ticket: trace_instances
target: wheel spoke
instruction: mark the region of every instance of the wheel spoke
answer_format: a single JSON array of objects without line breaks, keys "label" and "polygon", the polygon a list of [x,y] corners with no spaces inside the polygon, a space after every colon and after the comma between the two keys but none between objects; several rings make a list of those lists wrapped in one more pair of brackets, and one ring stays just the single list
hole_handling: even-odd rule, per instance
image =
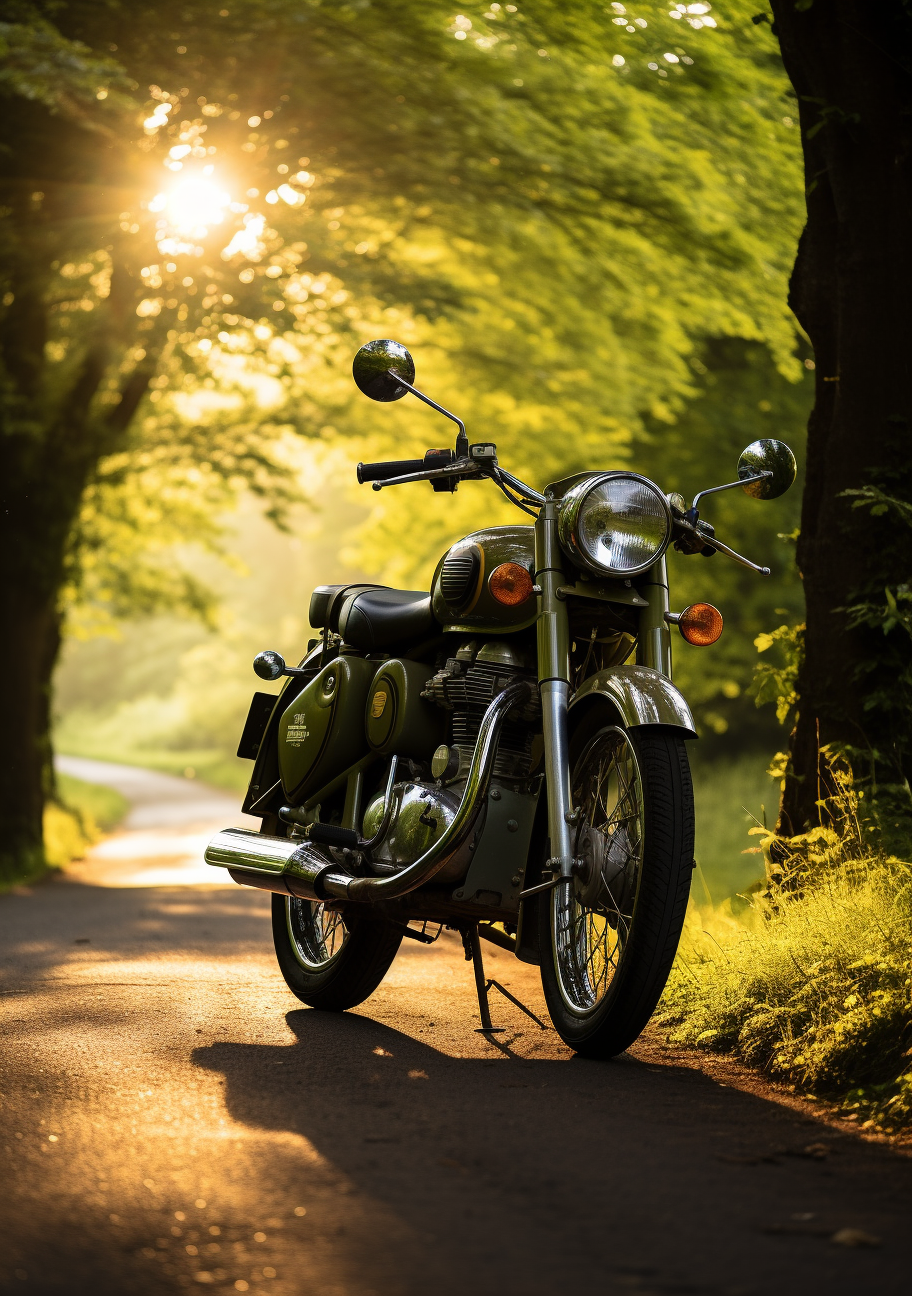
[{"label": "wheel spoke", "polygon": [[337,910],[328,910],[324,903],[290,898],[287,903],[287,913],[288,929],[296,955],[302,965],[310,970],[317,970],[329,964],[341,951],[349,934],[342,915]]},{"label": "wheel spoke", "polygon": [[582,812],[576,840],[587,842],[591,868],[603,869],[598,899],[584,904],[581,898],[585,891],[592,900],[592,889],[575,891],[562,888],[553,893],[552,903],[555,960],[564,999],[577,1014],[595,1010],[608,992],[621,963],[629,938],[642,858],[642,786],[636,758],[627,734],[613,727],[600,734],[582,758],[582,766],[573,777],[574,799]]}]

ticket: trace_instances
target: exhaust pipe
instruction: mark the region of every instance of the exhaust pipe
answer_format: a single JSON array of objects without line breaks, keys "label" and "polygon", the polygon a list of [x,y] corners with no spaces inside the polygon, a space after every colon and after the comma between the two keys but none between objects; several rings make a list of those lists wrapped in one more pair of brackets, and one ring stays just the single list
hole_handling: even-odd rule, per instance
[{"label": "exhaust pipe", "polygon": [[380,878],[349,876],[331,857],[312,844],[259,834],[240,829],[227,829],[217,834],[207,846],[204,858],[208,864],[227,868],[234,881],[309,900],[338,899],[370,903],[401,897],[427,883],[466,842],[488,790],[501,729],[508,712],[530,699],[535,685],[525,680],[512,683],[492,700],[482,719],[463,797],[455,816],[440,838],[419,859],[397,873]]}]

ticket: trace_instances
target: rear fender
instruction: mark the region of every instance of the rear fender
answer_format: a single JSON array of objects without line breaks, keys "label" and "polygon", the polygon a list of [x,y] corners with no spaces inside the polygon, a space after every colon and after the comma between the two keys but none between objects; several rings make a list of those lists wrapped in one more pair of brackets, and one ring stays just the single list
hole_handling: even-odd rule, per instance
[{"label": "rear fender", "polygon": [[588,711],[599,704],[598,699],[607,700],[617,713],[624,728],[659,726],[677,729],[686,738],[697,738],[692,714],[682,694],[665,675],[651,668],[634,665],[622,665],[603,670],[589,677],[575,694],[570,704],[570,723],[574,728]]}]

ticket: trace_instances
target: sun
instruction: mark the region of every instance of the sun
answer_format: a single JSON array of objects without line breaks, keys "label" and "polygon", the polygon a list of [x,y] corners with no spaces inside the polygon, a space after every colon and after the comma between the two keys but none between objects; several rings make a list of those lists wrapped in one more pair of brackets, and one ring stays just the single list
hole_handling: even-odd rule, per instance
[{"label": "sun", "polygon": [[167,219],[172,233],[187,237],[204,238],[212,227],[223,223],[226,211],[232,203],[231,195],[214,181],[205,176],[191,176],[179,181],[166,191],[160,193],[149,203],[149,210],[156,213],[160,212]]}]

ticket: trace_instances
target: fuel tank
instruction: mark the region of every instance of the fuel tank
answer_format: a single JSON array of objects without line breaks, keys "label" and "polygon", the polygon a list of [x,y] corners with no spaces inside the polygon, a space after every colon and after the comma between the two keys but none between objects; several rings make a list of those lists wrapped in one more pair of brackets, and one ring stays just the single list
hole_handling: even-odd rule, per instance
[{"label": "fuel tank", "polygon": [[521,602],[508,606],[494,598],[490,586],[491,575],[502,565],[512,563],[525,568],[534,577],[534,549],[532,526],[511,525],[484,529],[468,535],[450,548],[438,564],[432,584],[432,606],[435,617],[442,624],[445,631],[492,632],[502,633],[524,629],[535,623],[538,609],[536,596],[531,593]]}]

